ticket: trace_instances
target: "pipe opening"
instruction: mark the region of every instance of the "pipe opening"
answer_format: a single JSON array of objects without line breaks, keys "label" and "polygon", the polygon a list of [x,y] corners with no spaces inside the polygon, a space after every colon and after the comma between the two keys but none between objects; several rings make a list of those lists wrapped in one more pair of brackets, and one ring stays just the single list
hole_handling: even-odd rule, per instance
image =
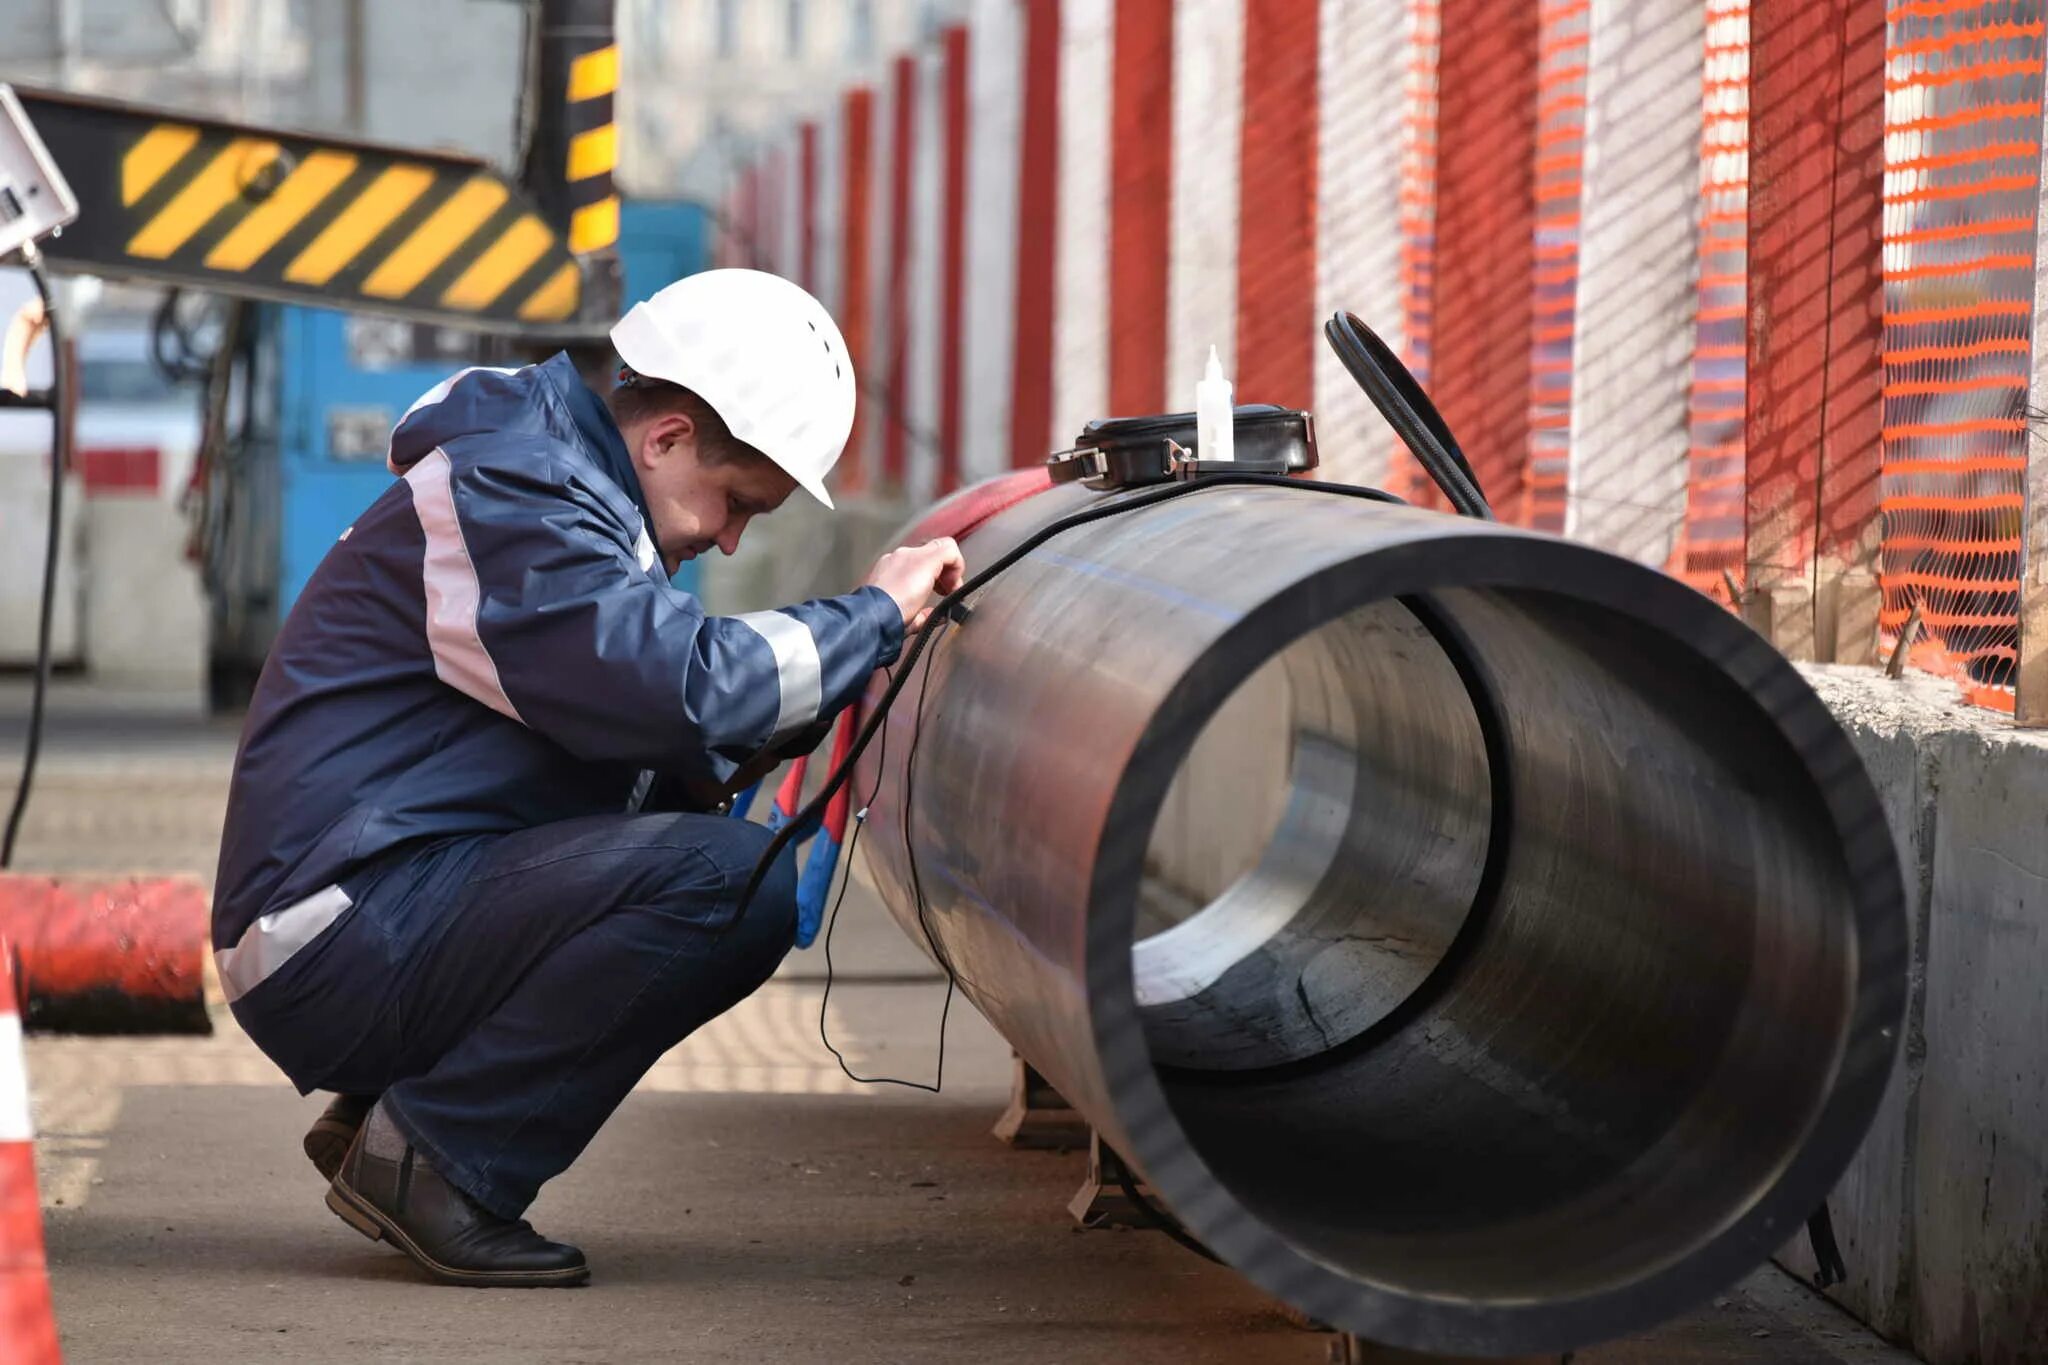
[{"label": "pipe opening", "polygon": [[[1300,638],[1257,668],[1210,717],[1168,787],[1148,843],[1132,948],[1133,983],[1154,1063],[1203,1071],[1241,1071],[1303,1061],[1352,1041],[1391,1014],[1441,963],[1471,910],[1488,847],[1491,778],[1475,709],[1443,649],[1410,610],[1391,600],[1363,606]],[[1386,706],[1388,690],[1402,689],[1406,705]]]},{"label": "pipe opening", "polygon": [[[1155,816],[1130,963],[1139,1019],[1161,1089],[1200,1166],[1276,1237],[1352,1279],[1413,1296],[1503,1307],[1615,1291],[1698,1249],[1763,1199],[1804,1142],[1840,1068],[1857,982],[1856,891],[1819,784],[1763,705],[1701,650],[1618,610],[1560,593],[1475,587],[1432,593],[1425,612],[1451,626],[1491,699],[1475,704],[1457,668],[1414,612],[1388,600],[1352,610],[1290,643],[1236,689],[1189,751]],[[1489,765],[1479,714],[1496,701],[1498,763]],[[1491,848],[1495,876],[1472,915]]]}]

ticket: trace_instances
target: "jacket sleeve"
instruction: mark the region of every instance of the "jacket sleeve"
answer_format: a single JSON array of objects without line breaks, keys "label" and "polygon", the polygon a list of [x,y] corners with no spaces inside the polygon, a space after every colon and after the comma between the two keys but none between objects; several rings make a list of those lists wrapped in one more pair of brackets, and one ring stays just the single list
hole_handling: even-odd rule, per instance
[{"label": "jacket sleeve", "polygon": [[644,529],[625,530],[604,501],[574,482],[551,478],[547,460],[454,462],[439,450],[407,473],[426,538],[427,629],[440,678],[588,760],[617,761],[722,782],[761,750],[793,740],[854,700],[873,671],[894,661],[904,640],[900,612],[878,587],[767,612],[717,618],[646,571]]}]

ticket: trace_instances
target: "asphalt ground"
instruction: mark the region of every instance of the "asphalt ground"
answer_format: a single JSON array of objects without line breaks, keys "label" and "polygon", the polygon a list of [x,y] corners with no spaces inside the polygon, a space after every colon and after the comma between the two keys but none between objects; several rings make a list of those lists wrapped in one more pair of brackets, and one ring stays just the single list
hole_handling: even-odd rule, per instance
[{"label": "asphalt ground", "polygon": [[[1009,1051],[970,1006],[954,1008],[941,1096],[852,1083],[818,1041],[823,961],[816,951],[794,954],[774,983],[663,1059],[573,1170],[545,1190],[531,1217],[545,1233],[581,1244],[594,1262],[593,1284],[571,1291],[468,1291],[426,1285],[399,1254],[362,1238],[330,1213],[297,1141],[320,1101],[297,1096],[219,1009],[211,1039],[33,1039],[27,1044],[50,1270],[61,1334],[70,1361],[741,1361],[1230,1362],[1308,1365],[1328,1359],[1332,1338],[1298,1328],[1248,1283],[1145,1230],[1079,1230],[1065,1207],[1086,1172],[1083,1154],[1013,1151],[989,1136],[1008,1089]],[[130,701],[71,686],[61,692],[18,862],[21,870],[211,872],[235,738],[234,723],[155,715]],[[1645,1337],[1578,1353],[1583,1364],[1910,1362],[1776,1268],[1766,1267],[1709,1304]],[[830,1030],[859,1071],[930,1076],[942,987],[926,961],[856,886],[835,939]],[[0,783],[11,793],[26,692],[0,682]]]}]

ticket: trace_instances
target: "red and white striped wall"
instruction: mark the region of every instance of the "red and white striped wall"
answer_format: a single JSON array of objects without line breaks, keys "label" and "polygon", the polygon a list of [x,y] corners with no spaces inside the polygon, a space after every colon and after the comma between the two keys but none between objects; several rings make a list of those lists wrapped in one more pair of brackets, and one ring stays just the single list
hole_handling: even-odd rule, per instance
[{"label": "red and white striped wall", "polygon": [[[1396,8],[1325,0],[965,0],[962,21],[891,61],[765,148],[735,183],[729,214],[835,310],[861,370],[862,414],[839,475],[844,491],[919,499],[1010,466],[1037,463],[1098,416],[1186,409],[1211,346],[1236,380],[1239,400],[1314,408],[1329,476],[1417,488],[1413,468],[1320,339],[1321,323],[1339,307],[1359,314],[1428,381],[1509,514],[1528,511],[1534,458],[1558,462],[1569,420],[1570,373],[1536,376],[1531,363],[1540,286],[1570,323],[1570,270],[1539,280],[1534,193],[1541,24],[1533,6],[1522,25],[1490,25],[1485,0],[1412,0]],[[1568,77],[1553,104],[1569,117],[1582,100],[1585,0],[1548,0],[1553,26],[1577,24],[1581,52],[1549,58]],[[1554,227],[1576,224],[1576,167],[1563,168],[1575,195]],[[1438,100],[1438,27],[1451,54]],[[1461,135],[1447,159],[1437,147],[1444,128]],[[1530,433],[1537,424],[1556,431],[1549,450]]]},{"label": "red and white striped wall", "polygon": [[[1236,380],[1239,400],[1313,408],[1329,478],[1376,482],[1432,506],[1436,495],[1324,346],[1320,325],[1336,309],[1354,311],[1403,357],[1434,398],[1505,521],[1570,533],[1681,573],[1703,590],[1769,604],[1772,634],[1794,652],[1860,659],[1875,649],[1873,577],[1886,574],[1882,629],[1895,631],[1920,587],[1958,584],[1929,629],[2006,634],[1951,649],[1968,668],[2010,657],[2017,540],[1999,524],[1996,601],[1968,573],[1985,537],[1956,530],[1992,494],[1953,495],[1948,438],[1959,419],[1880,419],[1888,382],[1903,414],[1967,391],[1976,374],[1913,378],[1879,346],[1879,331],[1937,323],[1939,307],[1894,301],[1954,267],[1935,253],[1892,278],[1878,257],[1884,142],[1885,54],[1905,54],[1890,91],[1900,108],[1940,85],[1943,129],[1978,117],[1976,88],[1911,65],[1924,57],[1975,72],[2003,30],[1980,31],[1990,0],[1384,0],[954,0],[956,18],[774,140],[734,182],[728,216],[833,307],[861,367],[862,413],[839,476],[842,491],[917,501],[1004,468],[1041,462],[1095,417],[1186,409],[1212,345]],[[2016,155],[2020,169],[1970,193],[2029,183],[2039,153],[2026,131],[1974,155]],[[1772,170],[1779,192],[1748,201],[1749,157]],[[2016,418],[1970,416],[1970,434],[2004,439]],[[1915,546],[1878,512],[1927,516]],[[1894,254],[1952,230],[1904,224]],[[1899,164],[1900,175],[1953,170],[1946,153]],[[2039,74],[2039,44],[2002,65]],[[1939,185],[1900,205],[1951,201],[1958,191]],[[1932,483],[1883,494],[1881,477]],[[1998,319],[2027,311],[2000,292]]]}]

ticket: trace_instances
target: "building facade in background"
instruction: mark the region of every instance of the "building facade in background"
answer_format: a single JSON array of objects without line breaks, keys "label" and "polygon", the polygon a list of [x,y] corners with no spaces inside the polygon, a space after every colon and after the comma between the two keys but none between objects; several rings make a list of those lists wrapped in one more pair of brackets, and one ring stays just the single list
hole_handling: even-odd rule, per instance
[{"label": "building facade in background", "polygon": [[[110,96],[218,117],[467,152],[511,168],[522,137],[520,102],[529,6],[516,0],[0,0],[0,81]],[[458,63],[445,59],[451,49],[464,54]]]},{"label": "building facade in background", "polygon": [[894,54],[931,36],[967,8],[962,0],[620,0],[617,17],[622,57],[620,184],[630,193],[653,197],[676,194],[715,203],[726,188],[732,166],[751,158],[763,134],[821,106],[848,84],[877,77]]}]

